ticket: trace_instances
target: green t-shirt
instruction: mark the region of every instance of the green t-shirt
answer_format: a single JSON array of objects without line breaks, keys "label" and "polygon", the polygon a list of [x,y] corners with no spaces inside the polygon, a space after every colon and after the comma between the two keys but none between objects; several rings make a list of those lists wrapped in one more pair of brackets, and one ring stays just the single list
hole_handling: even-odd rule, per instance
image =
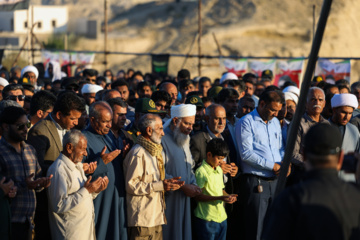
[{"label": "green t-shirt", "polygon": [[[210,196],[222,196],[224,187],[223,178],[223,173],[222,169],[218,166],[215,170],[204,160],[201,166],[197,169],[195,174],[196,178],[197,184],[203,190],[202,194]],[[195,216],[201,219],[208,221],[212,221],[220,223],[227,219],[227,216],[225,210],[223,201],[219,200],[214,201],[204,202],[199,202],[194,212]]]}]

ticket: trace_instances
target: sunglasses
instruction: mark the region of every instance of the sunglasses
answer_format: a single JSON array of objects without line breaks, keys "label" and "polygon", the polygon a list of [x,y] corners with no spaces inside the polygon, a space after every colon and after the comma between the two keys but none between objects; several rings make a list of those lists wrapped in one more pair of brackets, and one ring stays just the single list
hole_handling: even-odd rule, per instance
[{"label": "sunglasses", "polygon": [[6,100],[10,100],[14,101],[18,100],[19,101],[24,101],[25,99],[25,95],[20,95],[16,96],[12,95],[10,97],[9,95],[6,99]]},{"label": "sunglasses", "polygon": [[29,121],[23,124],[19,125],[16,126],[17,130],[22,130],[26,127],[29,129],[31,125],[31,122]]}]

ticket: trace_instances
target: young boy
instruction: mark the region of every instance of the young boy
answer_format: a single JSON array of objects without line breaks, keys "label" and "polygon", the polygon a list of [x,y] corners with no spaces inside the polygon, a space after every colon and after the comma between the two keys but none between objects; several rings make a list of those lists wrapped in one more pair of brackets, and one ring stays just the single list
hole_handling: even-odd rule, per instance
[{"label": "young boy", "polygon": [[206,149],[207,155],[207,159],[203,161],[202,165],[197,169],[195,173],[197,184],[202,190],[202,194],[194,198],[199,202],[194,212],[195,218],[195,231],[196,235],[199,240],[226,240],[227,218],[223,202],[230,204],[234,203],[237,199],[237,195],[234,194],[230,195],[226,193],[224,189],[223,174],[220,164],[229,153],[228,147],[224,140],[217,138],[213,138],[207,145]]}]

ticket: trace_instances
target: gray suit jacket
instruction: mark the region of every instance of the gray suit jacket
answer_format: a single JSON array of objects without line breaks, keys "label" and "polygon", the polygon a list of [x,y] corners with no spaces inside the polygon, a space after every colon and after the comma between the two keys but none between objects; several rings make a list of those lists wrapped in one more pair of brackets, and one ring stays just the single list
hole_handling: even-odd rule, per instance
[{"label": "gray suit jacket", "polygon": [[28,134],[27,143],[32,145],[36,149],[38,160],[44,174],[46,174],[48,168],[57,158],[62,150],[62,145],[57,129],[55,125],[49,116],[48,117],[40,121],[31,128]]}]

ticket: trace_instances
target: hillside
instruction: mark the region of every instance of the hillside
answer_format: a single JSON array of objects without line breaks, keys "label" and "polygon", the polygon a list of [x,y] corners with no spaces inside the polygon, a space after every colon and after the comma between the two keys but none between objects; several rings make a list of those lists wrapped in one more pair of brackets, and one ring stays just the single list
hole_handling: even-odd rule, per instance
[{"label": "hillside", "polygon": [[[322,0],[293,0],[203,0],[202,11],[203,21],[202,54],[218,55],[218,51],[213,36],[213,32],[220,43],[222,55],[257,56],[307,56],[311,48],[313,3],[316,5],[316,21],[320,14]],[[189,51],[194,38],[198,31],[197,1],[186,1],[178,3],[170,1],[122,0],[123,1],[108,0],[110,13],[109,22],[109,36],[108,45],[110,51],[139,52],[166,53],[176,53],[185,54]],[[320,56],[333,57],[356,57],[360,55],[360,48],[357,48],[357,42],[360,37],[360,20],[357,16],[360,9],[360,1],[352,0],[334,0],[320,53]],[[49,4],[68,4],[70,8],[70,16],[81,16],[99,19],[103,19],[103,1],[79,0],[43,0],[42,3]],[[113,70],[131,67],[145,71],[150,71],[150,57],[142,57],[111,55],[109,59]],[[218,77],[222,71],[217,67],[218,59],[204,59],[203,63],[211,66],[202,68],[202,75],[207,75],[211,77]],[[91,50],[103,50],[103,41],[99,40],[82,40],[76,49]],[[170,61],[170,73],[174,75],[184,62],[184,58],[174,57]],[[188,59],[185,66],[192,72],[193,76],[197,76],[197,59]],[[360,71],[360,63],[353,60],[352,81],[358,80]],[[197,55],[197,43],[190,52]]]}]

